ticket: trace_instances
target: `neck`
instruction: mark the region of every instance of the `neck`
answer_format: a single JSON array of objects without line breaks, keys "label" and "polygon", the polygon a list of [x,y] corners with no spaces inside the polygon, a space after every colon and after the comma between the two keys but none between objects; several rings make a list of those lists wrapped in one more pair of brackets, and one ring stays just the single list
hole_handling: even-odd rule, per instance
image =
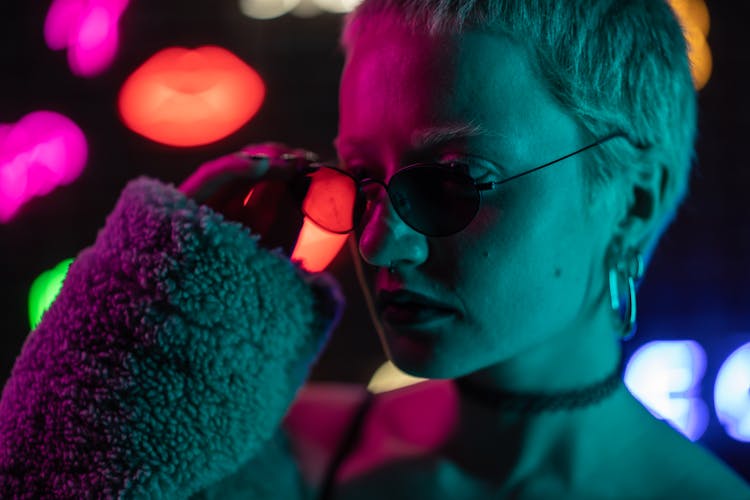
[{"label": "neck", "polygon": [[464,473],[488,485],[507,488],[539,475],[540,471],[553,474],[559,479],[569,484],[577,483],[576,479],[595,467],[599,453],[597,446],[614,444],[602,437],[623,431],[633,402],[622,383],[608,398],[596,404],[573,410],[523,414],[515,412],[501,412],[494,414],[472,400],[461,397],[459,412],[460,423],[444,450],[444,457]]},{"label": "neck", "polygon": [[615,384],[613,391],[592,398],[586,403],[548,411],[519,411],[487,403],[461,387],[461,380],[488,393],[496,392],[546,396],[574,391],[593,386],[607,379],[619,367],[621,349],[617,337],[605,328],[610,317],[602,316],[602,320],[589,323],[588,328],[578,325],[565,334],[557,335],[519,355],[461,378],[457,386],[459,394],[459,418],[455,433],[447,443],[445,454],[450,461],[470,475],[503,485],[522,480],[540,469],[551,470],[570,481],[570,476],[592,468],[596,453],[592,451],[596,446],[607,445],[613,433],[621,432],[622,420],[631,414],[632,399],[622,383]]}]

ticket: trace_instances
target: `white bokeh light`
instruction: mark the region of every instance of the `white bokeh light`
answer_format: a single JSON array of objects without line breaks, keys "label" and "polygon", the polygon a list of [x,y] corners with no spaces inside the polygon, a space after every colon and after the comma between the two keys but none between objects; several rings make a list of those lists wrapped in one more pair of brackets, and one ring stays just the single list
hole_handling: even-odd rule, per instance
[{"label": "white bokeh light", "polygon": [[279,17],[293,10],[300,4],[300,0],[239,0],[239,7],[242,13],[251,18],[265,20]]},{"label": "white bokeh light", "polygon": [[428,380],[428,379],[411,376],[401,370],[388,360],[383,363],[374,373],[367,387],[370,392],[375,393],[385,392],[412,385]]},{"label": "white bokeh light", "polygon": [[750,343],[746,343],[731,354],[723,363],[716,378],[714,390],[714,405],[717,416],[729,436],[736,440],[744,442],[750,442]]},{"label": "white bokeh light", "polygon": [[292,10],[291,14],[297,17],[304,18],[311,18],[317,16],[323,12],[314,0],[300,0],[299,4]]},{"label": "white bokeh light", "polygon": [[342,14],[350,12],[360,4],[362,0],[239,0],[239,8],[243,14],[254,19],[266,20],[276,18],[289,13],[297,17],[306,18],[314,17],[324,12]]},{"label": "white bokeh light", "polygon": [[706,360],[705,352],[697,342],[689,340],[679,341],[658,341],[650,342],[639,348],[630,358],[625,371],[624,381],[631,393],[656,417],[666,421],[692,441],[698,440],[705,431],[708,423],[708,410],[704,401],[700,399],[699,386],[705,372]]},{"label": "white bokeh light", "polygon": [[314,0],[314,3],[322,10],[333,13],[344,13],[351,12],[356,6],[360,4],[362,0]]}]

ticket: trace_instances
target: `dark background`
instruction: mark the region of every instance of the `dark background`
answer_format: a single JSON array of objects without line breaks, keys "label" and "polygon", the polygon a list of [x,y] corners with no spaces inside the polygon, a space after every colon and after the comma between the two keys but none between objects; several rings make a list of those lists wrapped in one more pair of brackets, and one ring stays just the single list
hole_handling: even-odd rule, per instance
[{"label": "dark background", "polygon": [[[51,52],[43,42],[43,22],[50,2],[0,1],[0,123],[13,123],[34,110],[49,109],[70,117],[82,128],[89,142],[89,159],[83,174],[73,183],[27,203],[11,222],[0,225],[0,387],[5,383],[28,330],[27,301],[30,283],[41,273],[91,244],[125,184],[136,176],[147,175],[178,184],[202,162],[253,142],[274,140],[319,152],[324,159],[335,154],[331,143],[336,131],[338,77],[344,58],[336,43],[342,16],[329,13],[306,19],[289,16],[261,22],[242,16],[235,1],[193,0],[132,1],[121,21],[121,47],[114,65],[101,76],[87,80],[71,75],[64,52]],[[701,390],[710,412],[710,426],[700,441],[750,480],[750,444],[730,440],[713,413],[713,384],[719,367],[730,353],[750,340],[750,233],[749,172],[745,152],[750,123],[747,20],[750,7],[744,2],[707,1],[713,22],[708,40],[714,56],[714,73],[700,97],[700,134],[697,144],[698,160],[688,200],[657,251],[639,295],[639,333],[626,346],[626,355],[650,340],[695,339],[707,352],[707,367]],[[156,144],[131,132],[120,123],[115,105],[119,88],[127,76],[158,50],[172,45],[194,47],[209,44],[221,45],[255,67],[267,85],[267,97],[260,111],[246,126],[222,141],[202,147],[179,149]],[[384,357],[353,278],[347,251],[341,253],[330,269],[341,281],[350,303],[340,328],[313,372],[312,379],[366,382]]]}]

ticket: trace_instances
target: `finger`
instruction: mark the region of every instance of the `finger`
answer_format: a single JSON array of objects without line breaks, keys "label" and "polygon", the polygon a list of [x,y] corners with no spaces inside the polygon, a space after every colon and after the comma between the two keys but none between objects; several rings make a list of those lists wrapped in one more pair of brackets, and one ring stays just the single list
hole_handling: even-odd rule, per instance
[{"label": "finger", "polygon": [[266,179],[281,180],[290,180],[301,171],[304,166],[311,162],[305,156],[295,153],[287,152],[280,155],[269,158],[270,165],[265,177]]},{"label": "finger", "polygon": [[292,151],[292,155],[293,154],[297,156],[301,159],[309,163],[312,162],[316,162],[320,160],[319,156],[315,153],[309,150],[299,148]]},{"label": "finger", "polygon": [[240,152],[246,153],[250,155],[254,155],[258,154],[265,155],[271,158],[281,157],[283,154],[292,152],[292,148],[283,143],[275,142],[265,142],[263,143],[257,143],[248,145],[242,148]]},{"label": "finger", "polygon": [[262,155],[248,155],[240,152],[231,154],[202,164],[179,188],[183,193],[201,203],[210,197],[223,185],[234,180],[254,180],[261,179],[268,172],[270,164],[269,157]]}]

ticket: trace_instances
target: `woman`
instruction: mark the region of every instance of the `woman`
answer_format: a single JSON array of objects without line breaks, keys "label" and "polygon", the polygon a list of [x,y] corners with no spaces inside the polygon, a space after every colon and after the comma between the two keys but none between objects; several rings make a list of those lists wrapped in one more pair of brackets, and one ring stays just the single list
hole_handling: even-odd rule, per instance
[{"label": "woman", "polygon": [[[650,415],[621,384],[611,383],[620,370],[620,339],[633,333],[631,295],[658,241],[686,192],[695,128],[695,98],[682,34],[666,2],[407,2],[371,0],[363,3],[349,19],[342,36],[347,58],[341,82],[339,134],[335,141],[342,170],[359,180],[373,179],[391,186],[390,198],[378,181],[359,184],[369,203],[357,227],[310,206],[307,215],[334,232],[356,228],[360,255],[377,273],[365,291],[372,290],[380,312],[375,318],[387,356],[402,370],[419,377],[457,380],[460,411],[455,426],[439,449],[384,471],[376,467],[340,487],[340,498],[384,497],[413,498],[595,498],[740,497],[750,492],[732,472]],[[428,184],[438,171],[409,167],[419,162],[461,169],[486,186],[476,215],[462,209],[464,201]],[[331,170],[324,181],[344,175]]]},{"label": "woman", "polygon": [[[649,0],[501,1],[474,2],[366,0],[347,20],[342,39],[347,58],[341,81],[337,166],[292,161],[302,155],[278,145],[261,145],[202,167],[180,187],[182,193],[231,217],[232,189],[239,178],[305,180],[305,214],[330,231],[355,232],[359,253],[371,272],[363,288],[375,305],[374,317],[387,355],[403,371],[433,380],[373,398],[360,388],[300,388],[325,333],[337,319],[335,285],[320,277],[291,273],[276,254],[244,250],[220,231],[202,233],[204,227],[231,225],[154,184],[127,189],[94,249],[96,263],[127,247],[122,241],[146,241],[143,273],[124,258],[116,269],[130,269],[146,303],[161,292],[173,308],[151,305],[126,315],[133,333],[146,321],[135,366],[149,368],[126,371],[138,384],[180,380],[181,387],[215,387],[219,389],[161,398],[132,384],[113,401],[133,411],[110,418],[128,430],[109,434],[117,452],[107,475],[95,474],[107,460],[86,460],[90,481],[109,493],[217,497],[366,499],[371,498],[750,498],[750,489],[733,471],[649,414],[620,383],[621,339],[634,331],[635,286],[686,191],[695,131],[695,100],[682,33],[666,2]],[[23,349],[27,352],[72,322],[59,300]],[[90,290],[97,275],[80,256],[65,287],[71,290]],[[23,352],[0,406],[0,417],[22,393]],[[226,323],[259,339],[248,346],[224,329],[208,339],[187,320],[221,329]],[[196,276],[162,262],[189,261],[191,270],[207,264],[201,254],[232,268]],[[37,468],[20,459],[5,459],[6,485],[22,485],[12,471]],[[230,295],[236,275],[255,265],[252,289]],[[179,237],[179,258],[163,250],[185,226],[202,237]],[[216,303],[200,291],[182,308],[182,291],[215,288]],[[133,219],[162,221],[135,232]],[[137,427],[150,416],[174,424]],[[150,405],[132,404],[124,395],[136,394]],[[200,211],[209,222],[194,223],[191,211]],[[142,206],[160,205],[161,219]],[[61,480],[54,491],[76,492]],[[284,294],[273,288],[273,281],[284,281]],[[235,368],[214,375],[237,357]],[[273,319],[284,310],[290,321]],[[236,310],[252,316],[249,325]]]}]

